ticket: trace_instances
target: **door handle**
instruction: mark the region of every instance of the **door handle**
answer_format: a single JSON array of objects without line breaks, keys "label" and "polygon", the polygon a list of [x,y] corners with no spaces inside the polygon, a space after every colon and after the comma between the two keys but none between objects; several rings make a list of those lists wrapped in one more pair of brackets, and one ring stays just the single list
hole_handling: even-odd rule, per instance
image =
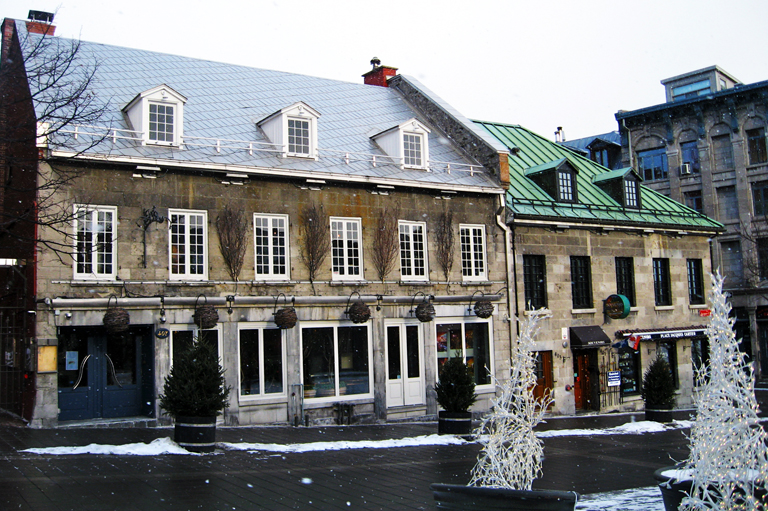
[{"label": "door handle", "polygon": [[80,365],[78,379],[73,388],[74,391],[79,385],[82,379],[83,375],[84,368],[86,363],[91,356],[89,353],[82,361]]},{"label": "door handle", "polygon": [[105,353],[105,357],[107,358],[113,379],[117,385],[121,388],[123,388],[123,386],[119,381],[116,375],[116,374],[113,362],[109,355]]}]

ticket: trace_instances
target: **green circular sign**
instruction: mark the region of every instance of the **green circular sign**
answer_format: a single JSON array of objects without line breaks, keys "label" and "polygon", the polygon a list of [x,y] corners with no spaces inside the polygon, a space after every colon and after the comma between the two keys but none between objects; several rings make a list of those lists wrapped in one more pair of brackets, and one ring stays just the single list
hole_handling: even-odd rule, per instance
[{"label": "green circular sign", "polygon": [[623,295],[615,294],[609,296],[604,303],[604,309],[606,314],[612,319],[624,319],[629,315],[630,309],[630,303],[627,297]]}]

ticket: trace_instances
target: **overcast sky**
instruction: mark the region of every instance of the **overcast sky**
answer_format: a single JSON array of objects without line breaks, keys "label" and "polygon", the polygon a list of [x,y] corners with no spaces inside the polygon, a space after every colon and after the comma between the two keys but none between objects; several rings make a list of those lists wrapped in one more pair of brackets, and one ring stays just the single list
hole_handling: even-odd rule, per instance
[{"label": "overcast sky", "polygon": [[661,79],[717,64],[746,84],[768,79],[768,0],[645,0],[641,1],[557,0],[429,0],[193,0],[177,1],[141,0],[119,1],[89,0],[0,0],[0,15],[24,20],[30,9],[56,12],[56,34],[91,41],[360,83],[373,56],[415,78],[470,119],[520,124],[553,140],[556,126],[563,126],[567,140],[617,130],[614,114],[620,109],[631,110],[665,102]]}]

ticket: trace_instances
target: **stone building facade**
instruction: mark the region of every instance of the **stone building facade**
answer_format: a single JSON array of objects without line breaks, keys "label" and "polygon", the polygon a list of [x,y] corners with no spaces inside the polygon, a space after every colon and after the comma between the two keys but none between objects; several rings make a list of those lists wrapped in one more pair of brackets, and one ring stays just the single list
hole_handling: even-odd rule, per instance
[{"label": "stone building facade", "polygon": [[610,171],[586,157],[516,125],[477,122],[509,148],[510,187],[507,193],[508,222],[513,234],[513,278],[514,314],[525,315],[527,310],[545,308],[552,316],[543,322],[536,342],[538,350],[537,389],[551,388],[555,398],[552,413],[561,414],[588,411],[610,412],[643,410],[641,391],[642,374],[658,355],[669,361],[677,387],[677,406],[684,408],[692,405],[693,371],[706,351],[705,329],[707,308],[705,297],[710,269],[709,242],[723,226],[642,185],[639,175],[632,167]]},{"label": "stone building facade", "polygon": [[[384,66],[373,66],[374,85],[348,83],[81,42],[82,57],[98,61],[93,97],[110,99],[99,122],[86,126],[70,124],[34,141],[41,176],[72,170],[77,179],[56,190],[55,200],[70,211],[66,223],[40,228],[36,270],[36,393],[32,425],[46,427],[73,420],[136,419],[166,422],[157,400],[176,354],[202,335],[216,344],[232,395],[222,421],[227,424],[342,422],[432,416],[438,411],[433,388],[440,364],[450,356],[461,356],[473,370],[480,398],[473,410],[486,411],[495,392],[494,378],[505,379],[510,352],[509,229],[504,220],[504,191],[508,183],[507,148],[438,99],[421,84]],[[4,20],[12,43],[21,46],[31,37],[22,21]],[[227,257],[235,243],[223,241],[231,233],[245,245],[241,271]],[[195,317],[203,306],[214,306],[217,318],[213,327]],[[494,305],[491,317],[479,317],[471,306],[481,299]],[[296,324],[276,323],[278,310],[295,308]],[[129,313],[127,331],[114,333],[112,317],[126,318],[117,309]],[[392,263],[381,272],[376,259]]]},{"label": "stone building facade", "polygon": [[766,149],[766,132],[768,96],[768,81],[745,85],[717,65],[663,80],[667,102],[633,111],[620,111],[616,115],[622,137],[622,164],[637,167],[647,186],[724,224],[726,230],[711,243],[713,268],[726,275],[725,288],[730,295],[742,350],[756,361],[756,371],[761,378],[768,374],[768,304],[764,290],[768,265],[768,225],[765,220],[768,180],[768,153]]}]

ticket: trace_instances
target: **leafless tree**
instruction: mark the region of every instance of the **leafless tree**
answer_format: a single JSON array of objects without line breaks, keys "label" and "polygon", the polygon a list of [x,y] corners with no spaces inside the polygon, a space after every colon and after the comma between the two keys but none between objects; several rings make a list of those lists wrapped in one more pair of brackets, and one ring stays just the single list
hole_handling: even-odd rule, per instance
[{"label": "leafless tree", "polygon": [[[746,221],[741,222],[740,226],[743,272],[743,282],[731,282],[730,284],[741,284],[750,287],[757,287],[763,281],[768,279],[768,216],[752,216]],[[729,278],[733,280],[734,276],[729,274]],[[724,272],[725,268],[720,270]]]},{"label": "leafless tree", "polygon": [[243,210],[234,209],[226,204],[216,219],[215,225],[218,234],[220,250],[232,280],[238,281],[243,266],[245,253],[247,248],[248,232],[248,223]]},{"label": "leafless tree", "polygon": [[[41,35],[16,29],[16,22],[8,20],[2,26],[3,44],[0,60],[0,177],[0,246],[32,247],[36,242],[54,253],[61,259],[72,256],[71,224],[76,213],[66,195],[59,192],[68,187],[80,176],[80,172],[68,164],[77,156],[101,143],[108,134],[107,128],[92,137],[71,137],[74,127],[99,124],[109,107],[109,99],[97,97],[92,91],[99,63],[84,51],[79,41],[53,37],[52,30]],[[53,149],[65,153],[66,157],[50,158]],[[51,235],[51,230],[60,234],[56,240]],[[47,161],[48,166],[38,165],[41,160]],[[38,235],[47,230],[45,237]]]},{"label": "leafless tree", "polygon": [[321,267],[330,249],[330,238],[328,221],[328,217],[323,209],[313,203],[303,208],[300,219],[304,237],[301,243],[301,258],[307,268],[313,293],[316,294],[314,282]]},{"label": "leafless tree", "polygon": [[383,209],[377,219],[372,242],[372,257],[374,268],[376,269],[379,280],[383,281],[386,277],[395,267],[399,250],[399,237],[398,228],[399,208],[386,208]]},{"label": "leafless tree", "polygon": [[447,211],[438,216],[435,228],[435,248],[438,263],[443,272],[445,280],[448,281],[453,264],[455,245],[455,237],[453,229],[453,215],[451,211]]}]

